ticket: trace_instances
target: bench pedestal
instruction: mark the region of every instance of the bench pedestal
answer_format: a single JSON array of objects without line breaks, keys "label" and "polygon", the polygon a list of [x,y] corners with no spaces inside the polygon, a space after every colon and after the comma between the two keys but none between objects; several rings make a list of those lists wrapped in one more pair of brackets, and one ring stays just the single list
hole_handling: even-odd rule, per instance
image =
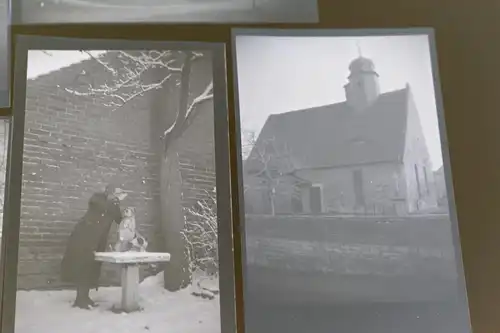
[{"label": "bench pedestal", "polygon": [[131,312],[140,310],[139,299],[139,265],[131,264],[123,264],[121,268],[121,281],[122,291],[121,306],[123,311],[127,312]]},{"label": "bench pedestal", "polygon": [[170,253],[138,252],[95,252],[95,260],[98,261],[116,264],[120,265],[121,273],[121,285],[122,289],[121,306],[121,310],[127,312],[133,312],[141,309],[139,302],[139,265],[146,264],[168,262],[170,259]]}]

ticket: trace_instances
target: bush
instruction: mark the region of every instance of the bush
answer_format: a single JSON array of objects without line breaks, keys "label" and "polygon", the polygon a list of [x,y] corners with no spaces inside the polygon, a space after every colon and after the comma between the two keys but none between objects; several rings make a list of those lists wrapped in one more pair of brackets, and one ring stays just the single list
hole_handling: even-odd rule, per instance
[{"label": "bush", "polygon": [[184,228],[181,233],[186,245],[186,254],[188,262],[188,268],[191,276],[197,271],[202,271],[209,275],[218,275],[218,221],[216,209],[216,188],[211,191],[205,191],[206,195],[205,199],[197,201],[195,205],[190,208],[186,208],[185,221]]}]

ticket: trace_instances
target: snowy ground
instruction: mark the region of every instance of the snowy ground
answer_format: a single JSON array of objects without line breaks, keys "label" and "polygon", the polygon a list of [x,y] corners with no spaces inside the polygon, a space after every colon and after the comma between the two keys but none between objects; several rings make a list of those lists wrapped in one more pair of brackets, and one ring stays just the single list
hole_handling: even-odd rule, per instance
[{"label": "snowy ground", "polygon": [[[116,314],[110,311],[112,306],[119,303],[121,295],[121,289],[117,287],[100,288],[97,292],[93,291],[91,296],[100,306],[90,311],[78,309],[71,306],[75,296],[74,291],[18,291],[17,297],[16,326],[16,333],[30,333],[34,332],[43,333],[130,333],[148,332],[155,333],[220,333],[220,309],[218,296],[210,300],[191,295],[194,289],[190,287],[177,292],[169,292],[162,288],[163,277],[161,272],[159,275],[145,279],[140,286],[141,303],[144,311],[128,314]],[[218,281],[207,281],[212,285]]]}]

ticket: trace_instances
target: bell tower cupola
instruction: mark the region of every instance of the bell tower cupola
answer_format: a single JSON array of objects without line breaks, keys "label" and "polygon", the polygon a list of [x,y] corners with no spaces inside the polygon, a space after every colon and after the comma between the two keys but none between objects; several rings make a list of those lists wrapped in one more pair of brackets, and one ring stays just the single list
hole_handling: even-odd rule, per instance
[{"label": "bell tower cupola", "polygon": [[356,110],[362,110],[367,108],[374,102],[376,101],[380,93],[379,82],[379,76],[375,69],[373,61],[362,56],[360,51],[359,57],[352,61],[349,66],[350,75],[348,77],[348,83],[344,86],[345,90],[347,104],[352,108]]}]

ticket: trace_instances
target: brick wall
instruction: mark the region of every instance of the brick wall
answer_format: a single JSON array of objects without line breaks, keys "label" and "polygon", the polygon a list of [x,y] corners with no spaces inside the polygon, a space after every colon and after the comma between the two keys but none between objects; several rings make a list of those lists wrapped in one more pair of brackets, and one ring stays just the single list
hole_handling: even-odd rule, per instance
[{"label": "brick wall", "polygon": [[[193,205],[200,200],[206,199],[207,193],[211,193],[216,186],[214,146],[213,135],[213,126],[207,126],[203,127],[204,131],[198,131],[202,122],[213,123],[213,113],[208,110],[193,123],[194,126],[188,129],[180,141],[182,150],[179,154],[179,163],[181,172],[182,184],[182,198],[183,206],[188,207]],[[205,138],[212,138],[212,140],[208,140]]]},{"label": "brick wall", "polygon": [[[105,183],[112,182],[131,192],[121,206],[135,206],[139,229],[150,237],[152,249],[161,249],[159,196],[160,132],[168,126],[164,122],[175,118],[175,109],[159,116],[154,102],[159,94],[168,95],[171,104],[177,97],[170,93],[175,90],[173,83],[163,89],[136,99],[129,104],[115,111],[103,106],[103,101],[94,98],[71,95],[61,88],[88,84],[90,79],[94,85],[106,81],[108,74],[94,61],[85,61],[28,81],[27,86],[25,139],[24,145],[23,186],[18,281],[18,288],[60,287],[59,268],[69,234],[77,221],[85,212],[90,196],[97,191],[101,191]],[[103,284],[118,283],[117,270],[105,263],[101,277]],[[206,122],[195,126],[214,127]],[[113,237],[115,229],[111,229],[110,242]],[[166,110],[162,104],[158,110]]]},{"label": "brick wall", "polygon": [[[181,173],[182,185],[182,202],[184,207],[190,207],[198,201],[206,198],[207,192],[211,192],[216,186],[215,171],[214,119],[214,106],[212,100],[199,106],[199,116],[195,118],[191,126],[187,129],[179,139],[176,146],[179,156],[179,164]],[[199,79],[190,84],[194,92],[202,92],[211,78],[211,59],[207,56],[203,62],[197,63],[194,69],[199,74]]]}]

